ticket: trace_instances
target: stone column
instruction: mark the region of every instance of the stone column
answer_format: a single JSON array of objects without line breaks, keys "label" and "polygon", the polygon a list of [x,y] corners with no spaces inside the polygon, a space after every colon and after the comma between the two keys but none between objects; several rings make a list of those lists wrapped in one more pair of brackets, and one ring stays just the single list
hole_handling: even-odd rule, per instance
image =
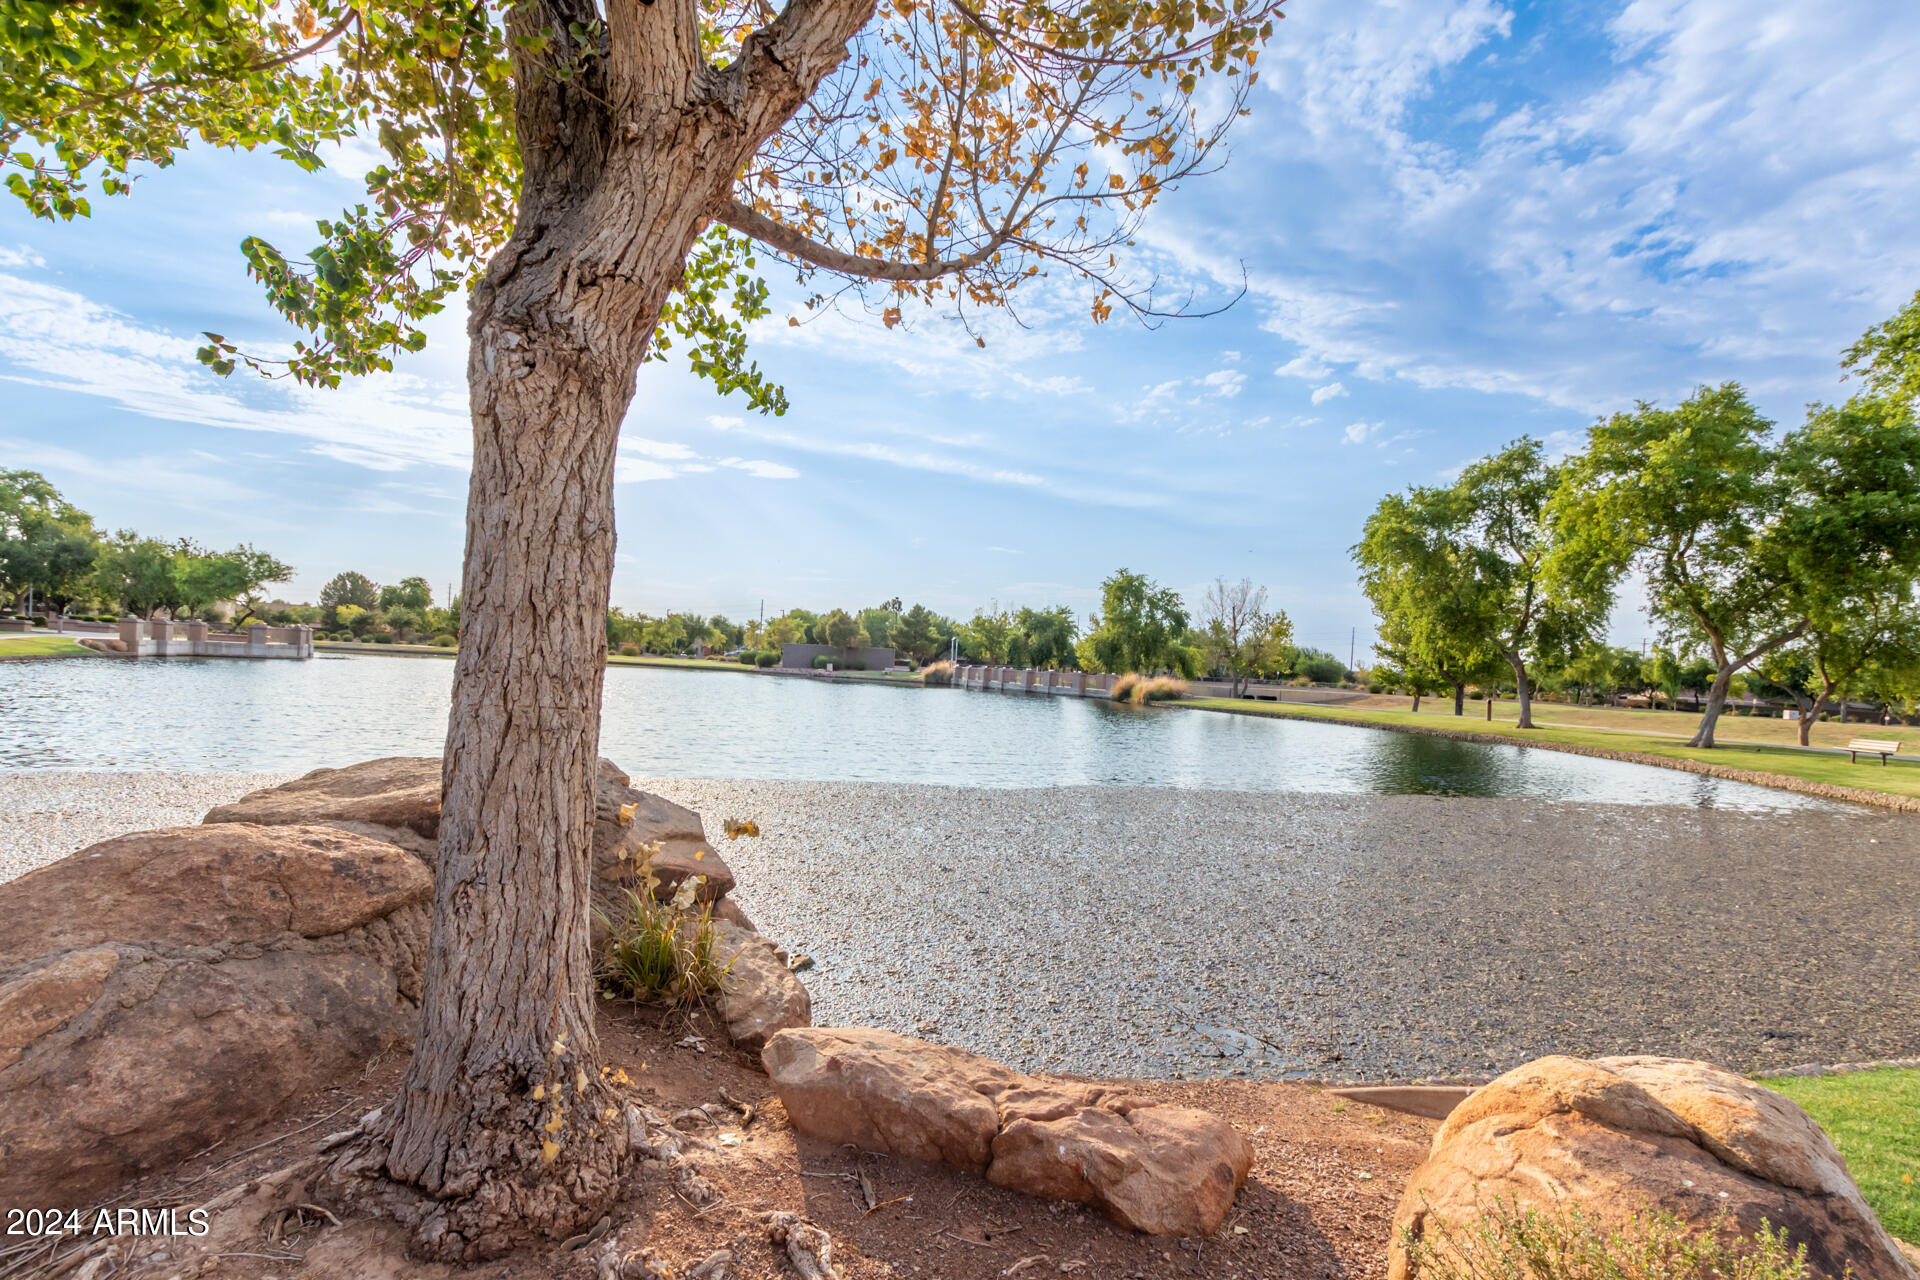
[{"label": "stone column", "polygon": [[313,628],[309,625],[299,623],[293,630],[297,640],[299,656],[303,658],[311,658],[313,654]]},{"label": "stone column", "polygon": [[118,624],[119,638],[123,641],[129,654],[137,655],[140,651],[141,644],[145,636],[145,624],[130,615],[125,615]]},{"label": "stone column", "polygon": [[206,647],[206,640],[209,629],[208,623],[199,619],[193,619],[183,625],[190,654],[204,654]]},{"label": "stone column", "polygon": [[1035,671],[1030,668],[1025,668],[1022,673],[1022,688],[1023,692],[1031,692],[1035,686]]},{"label": "stone column", "polygon": [[249,626],[245,628],[246,638],[246,647],[249,656],[265,656],[266,650],[268,628],[256,626]]},{"label": "stone column", "polygon": [[1074,677],[1074,689],[1076,696],[1085,698],[1087,689],[1087,674],[1083,671],[1077,671]]}]

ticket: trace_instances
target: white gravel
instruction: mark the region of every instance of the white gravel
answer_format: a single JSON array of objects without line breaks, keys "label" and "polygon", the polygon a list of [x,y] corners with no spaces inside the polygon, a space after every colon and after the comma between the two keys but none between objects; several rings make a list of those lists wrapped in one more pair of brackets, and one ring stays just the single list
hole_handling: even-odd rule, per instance
[{"label": "white gravel", "polygon": [[[1920,1003],[1911,999],[1911,975],[1920,964],[1920,817],[1863,810],[1797,818],[1767,813],[1407,796],[1335,796],[1112,787],[1000,790],[888,784],[639,780],[638,784],[699,810],[716,838],[726,817],[754,818],[765,835],[719,846],[740,880],[736,896],[766,934],[816,961],[805,974],[819,1024],[872,1024],[976,1049],[1020,1067],[1108,1076],[1481,1077],[1544,1053],[1664,1052],[1756,1071],[1811,1061],[1868,1061],[1920,1054]],[[289,775],[0,772],[0,880],[122,831],[194,822],[207,808]]]},{"label": "white gravel", "polygon": [[281,783],[297,775],[282,773],[86,772],[0,770],[0,813],[5,815],[4,836],[0,836],[0,881],[9,880],[87,845],[131,831],[197,824],[206,811],[249,791]]}]

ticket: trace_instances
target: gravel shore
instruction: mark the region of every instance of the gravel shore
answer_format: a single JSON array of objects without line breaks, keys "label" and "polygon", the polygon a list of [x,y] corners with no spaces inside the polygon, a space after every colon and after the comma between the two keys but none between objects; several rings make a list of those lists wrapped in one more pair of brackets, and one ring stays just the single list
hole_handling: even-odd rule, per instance
[{"label": "gravel shore", "polygon": [[[898,785],[653,780],[639,784],[701,811],[713,836],[726,816],[757,819],[764,836],[723,845],[744,907],[766,933],[816,962],[806,974],[818,1023],[864,1023],[967,1046],[1024,1068],[1106,1075],[1354,1078],[1484,1076],[1540,1054],[1646,1052],[1705,1058],[1745,1071],[1920,1054],[1920,818],[1866,810],[1796,815],[1411,796],[1329,796],[1096,787],[1017,791]],[[17,817],[0,847],[0,878],[120,831],[196,820],[202,810],[282,775],[0,773],[0,807]]]}]

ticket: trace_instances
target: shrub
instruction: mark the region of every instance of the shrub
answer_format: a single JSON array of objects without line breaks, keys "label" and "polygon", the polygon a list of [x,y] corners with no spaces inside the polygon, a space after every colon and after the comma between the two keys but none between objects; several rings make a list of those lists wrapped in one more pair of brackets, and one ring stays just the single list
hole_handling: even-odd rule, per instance
[{"label": "shrub", "polygon": [[1457,1227],[1428,1214],[1425,1237],[1416,1240],[1404,1230],[1400,1241],[1407,1254],[1408,1274],[1421,1280],[1601,1280],[1809,1280],[1804,1247],[1789,1248],[1785,1229],[1775,1230],[1765,1221],[1753,1236],[1731,1236],[1725,1211],[1699,1233],[1673,1213],[1640,1211],[1620,1230],[1608,1229],[1571,1204],[1548,1213],[1502,1201],[1473,1224]]},{"label": "shrub", "polygon": [[864,660],[856,659],[850,659],[840,664],[838,669],[863,671],[867,669],[867,664]]},{"label": "shrub", "polygon": [[952,687],[954,669],[952,663],[945,660],[932,663],[925,667],[922,673],[923,684],[928,687]]},{"label": "shrub", "polygon": [[1142,699],[1136,694],[1144,682],[1137,673],[1127,672],[1119,675],[1115,680],[1110,690],[1110,700],[1115,703],[1132,703],[1137,705]]},{"label": "shrub", "polygon": [[639,656],[641,651],[638,645],[631,642],[627,642],[619,645],[618,652],[620,656],[635,657]]},{"label": "shrub", "polygon": [[51,626],[48,618],[44,616],[37,616],[32,619],[33,625],[43,627]]},{"label": "shrub", "polygon": [[380,644],[390,644],[394,642],[394,636],[389,632],[376,634],[371,637],[372,642]]},{"label": "shrub", "polygon": [[1137,687],[1136,702],[1154,702],[1175,700],[1186,696],[1188,689],[1186,682],[1178,677],[1160,676],[1145,681]]},{"label": "shrub", "polygon": [[695,905],[704,875],[685,878],[670,902],[662,903],[654,898],[658,880],[652,873],[651,860],[661,847],[657,842],[644,847],[634,870],[634,885],[625,891],[624,913],[616,920],[595,909],[608,933],[608,942],[597,967],[607,997],[622,996],[638,1001],[689,1004],[700,1002],[717,989],[727,966],[721,966],[710,904]]},{"label": "shrub", "polygon": [[751,666],[756,665],[759,656],[757,652],[751,649],[742,649],[738,655],[738,660],[742,665]]},{"label": "shrub", "polygon": [[812,668],[816,670],[823,669],[833,664],[836,660],[830,655],[821,654],[814,657],[811,664]]},{"label": "shrub", "polygon": [[769,668],[777,665],[781,655],[776,651],[767,651],[757,654],[756,665],[762,668]]},{"label": "shrub", "polygon": [[434,636],[432,642],[433,646],[444,648],[454,648],[457,644],[457,637],[449,633],[442,633]]}]

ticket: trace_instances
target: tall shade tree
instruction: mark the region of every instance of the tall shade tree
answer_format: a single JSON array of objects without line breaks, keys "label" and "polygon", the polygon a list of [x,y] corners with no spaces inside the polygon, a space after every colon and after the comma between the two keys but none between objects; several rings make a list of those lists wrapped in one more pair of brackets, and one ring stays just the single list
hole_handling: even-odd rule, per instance
[{"label": "tall shade tree", "polygon": [[364,1175],[364,1198],[399,1215],[429,1256],[477,1259],[593,1221],[618,1190],[634,1140],[598,1070],[588,918],[589,848],[613,533],[613,457],[640,363],[677,345],[695,371],[765,411],[785,408],[784,395],[745,356],[745,326],[768,311],[767,287],[752,271],[755,241],[820,282],[816,302],[862,288],[889,327],[915,299],[971,319],[1039,280],[1084,282],[1091,316],[1163,310],[1121,259],[1144,212],[1180,179],[1215,165],[1278,13],[1277,0],[889,0],[670,0],[601,6],[590,0],[194,0],[67,4],[25,0],[0,9],[0,158],[9,188],[38,215],[85,216],[90,191],[128,192],[135,170],[168,163],[194,137],[227,147],[265,147],[311,170],[333,140],[361,134],[388,154],[367,172],[367,201],[318,226],[321,244],[301,259],[253,238],[242,249],[274,308],[307,335],[281,360],[211,335],[201,357],[220,373],[242,364],[329,385],[425,344],[421,320],[470,285],[468,382],[474,432],[459,645],[446,747],[435,903],[417,1048],[397,1095],[335,1168]]},{"label": "tall shade tree", "polygon": [[1590,572],[1593,565],[1635,566],[1647,579],[1651,614],[1670,635],[1706,649],[1715,672],[1703,717],[1690,745],[1708,748],[1735,673],[1805,633],[1806,623],[1787,598],[1788,564],[1764,532],[1785,498],[1768,438],[1772,427],[1735,383],[1701,388],[1675,408],[1664,409],[1642,402],[1635,412],[1616,414],[1591,428],[1586,451],[1572,462],[1554,502],[1558,522],[1579,534],[1560,550],[1570,572]]},{"label": "tall shade tree", "polygon": [[1546,461],[1540,442],[1526,437],[1469,466],[1451,487],[1415,487],[1384,499],[1369,518],[1355,553],[1365,588],[1403,618],[1409,633],[1437,651],[1496,653],[1512,671],[1518,700],[1518,728],[1533,728],[1531,662],[1561,659],[1587,643],[1607,618],[1615,575],[1603,565],[1581,565],[1562,557],[1558,572],[1548,572],[1567,529],[1549,518],[1549,502],[1559,483],[1560,469]]},{"label": "tall shade tree", "polygon": [[1920,563],[1920,436],[1908,407],[1889,397],[1858,397],[1839,407],[1813,406],[1805,426],[1773,445],[1771,428],[1735,383],[1702,389],[1672,410],[1645,405],[1597,424],[1555,498],[1556,517],[1579,534],[1564,549],[1563,564],[1569,573],[1591,574],[1603,564],[1635,565],[1647,579],[1652,613],[1670,635],[1706,651],[1713,674],[1700,724],[1689,745],[1709,748],[1735,674],[1805,636],[1819,624],[1837,625],[1847,611],[1889,584],[1911,579]]}]

